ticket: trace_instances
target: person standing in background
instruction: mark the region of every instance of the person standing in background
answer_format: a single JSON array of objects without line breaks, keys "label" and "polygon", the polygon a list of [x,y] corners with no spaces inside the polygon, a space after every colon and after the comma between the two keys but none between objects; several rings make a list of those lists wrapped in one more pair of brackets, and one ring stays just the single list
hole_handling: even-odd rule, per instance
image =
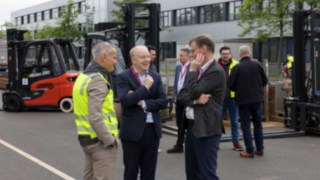
[{"label": "person standing in background", "polygon": [[158,72],[157,69],[156,64],[155,66],[156,61],[155,63],[157,56],[156,47],[155,47],[151,45],[147,46],[149,51],[151,60],[149,69],[153,71]]},{"label": "person standing in background", "polygon": [[172,149],[167,150],[167,153],[182,153],[184,148],[183,147],[184,142],[185,138],[185,132],[186,128],[184,124],[181,122],[185,119],[184,116],[184,108],[183,104],[178,101],[177,100],[177,95],[184,85],[186,81],[185,81],[187,73],[189,72],[190,64],[190,60],[189,56],[190,52],[190,49],[186,48],[181,48],[179,54],[179,65],[176,66],[173,93],[173,99],[175,103],[176,123],[178,130],[178,135],[176,143]]},{"label": "person standing in background", "polygon": [[117,63],[117,55],[116,50],[113,46],[106,42],[101,42],[94,46],[92,50],[93,60],[85,70],[78,76],[73,88],[74,119],[77,128],[78,138],[85,154],[85,161],[84,180],[99,179],[106,179],[111,180],[115,179],[115,165],[118,148],[118,123],[113,104],[113,92],[107,79],[107,74],[114,71],[114,67]]},{"label": "person standing in background", "polygon": [[[251,158],[255,155],[263,156],[264,150],[263,134],[262,119],[262,104],[264,100],[264,87],[268,84],[268,79],[262,66],[257,62],[252,60],[251,57],[252,53],[250,47],[246,45],[242,45],[239,49],[240,63],[234,67],[231,73],[229,80],[229,86],[230,90],[235,91],[236,95],[236,101],[238,105],[241,127],[245,144],[246,150],[241,152],[239,156],[246,158]],[[252,117],[252,121],[254,126],[254,132],[255,148],[253,144],[250,126],[250,117]]]},{"label": "person standing in background", "polygon": [[[238,108],[235,101],[235,93],[234,91],[230,91],[228,87],[226,89],[226,93],[223,105],[223,110],[222,112],[224,117],[228,109],[229,115],[229,117],[231,125],[231,131],[232,139],[234,150],[240,151],[244,150],[239,142],[239,138],[238,115]],[[228,83],[229,75],[230,75],[233,68],[238,63],[231,55],[231,49],[227,46],[223,46],[220,50],[220,57],[218,60],[218,64],[220,64],[223,68],[225,72],[227,81],[226,80],[226,84]]]}]

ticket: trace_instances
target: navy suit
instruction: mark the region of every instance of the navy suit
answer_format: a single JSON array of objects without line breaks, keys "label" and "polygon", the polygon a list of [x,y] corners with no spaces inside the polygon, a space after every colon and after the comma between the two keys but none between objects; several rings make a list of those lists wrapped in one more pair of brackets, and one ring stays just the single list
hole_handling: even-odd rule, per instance
[{"label": "navy suit", "polygon": [[[159,139],[162,137],[161,128],[160,109],[166,108],[168,103],[159,74],[153,71],[149,71],[149,75],[155,80],[149,91],[145,86],[141,86],[135,75],[130,68],[119,74],[117,79],[118,85],[118,96],[121,102],[122,110],[121,114],[122,116],[122,122],[120,126],[120,138],[122,142],[124,157],[125,172],[124,177],[125,180],[136,180],[140,168],[141,180],[150,180],[155,179],[155,175],[159,143]],[[137,104],[140,100],[144,100],[147,108],[146,111],[152,113],[153,121],[154,121],[151,125],[146,123],[146,112]],[[128,92],[132,90],[132,94]]]},{"label": "navy suit", "polygon": [[[182,122],[185,118],[184,117],[184,109],[185,107],[181,102],[177,101],[176,102],[175,110],[176,114],[176,124],[178,128],[178,135],[176,145],[178,147],[183,148],[183,146],[185,138],[186,123],[182,123]],[[173,92],[173,99],[176,100],[177,98],[178,90],[178,86],[179,78],[182,67],[182,65],[180,64],[176,66],[176,67]],[[185,73],[185,77],[188,72],[189,72],[190,68],[190,66],[188,66],[186,71]],[[184,85],[186,81],[185,79],[184,83]]]}]

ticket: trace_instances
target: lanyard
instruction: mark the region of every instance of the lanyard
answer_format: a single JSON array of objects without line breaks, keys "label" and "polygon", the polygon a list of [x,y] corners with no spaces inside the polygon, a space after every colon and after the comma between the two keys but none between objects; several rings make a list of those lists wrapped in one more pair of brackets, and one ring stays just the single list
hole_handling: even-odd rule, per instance
[{"label": "lanyard", "polygon": [[180,80],[182,80],[186,72],[190,65],[190,63],[189,63],[184,70],[185,71],[182,71],[183,67],[184,66],[181,66],[180,75]]},{"label": "lanyard", "polygon": [[134,68],[131,66],[130,68],[135,78],[140,86],[142,86],[142,84],[138,75]]}]

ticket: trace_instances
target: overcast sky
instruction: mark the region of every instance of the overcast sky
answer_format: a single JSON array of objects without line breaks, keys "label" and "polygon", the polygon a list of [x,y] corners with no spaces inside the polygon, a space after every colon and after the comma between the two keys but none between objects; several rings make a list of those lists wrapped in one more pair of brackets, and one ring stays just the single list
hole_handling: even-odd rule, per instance
[{"label": "overcast sky", "polygon": [[36,5],[41,3],[51,1],[49,0],[1,0],[0,11],[0,25],[2,25],[6,22],[4,21],[11,21],[10,13],[13,11],[14,11],[26,8],[31,6]]}]

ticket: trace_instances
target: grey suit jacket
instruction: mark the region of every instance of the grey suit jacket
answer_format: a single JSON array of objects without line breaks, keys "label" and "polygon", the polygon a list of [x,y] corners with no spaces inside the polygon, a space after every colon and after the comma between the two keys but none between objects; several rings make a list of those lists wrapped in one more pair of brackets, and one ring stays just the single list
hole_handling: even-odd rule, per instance
[{"label": "grey suit jacket", "polygon": [[186,99],[179,99],[186,105],[191,105],[192,102],[200,97],[201,94],[211,94],[211,97],[208,102],[204,105],[194,105],[194,114],[195,118],[194,123],[192,127],[194,133],[196,137],[206,137],[216,135],[221,135],[223,130],[222,115],[222,106],[225,94],[226,84],[226,78],[224,70],[214,60],[213,62],[201,77],[202,78],[198,79],[198,73],[193,72],[189,72],[187,76],[186,83],[184,90],[181,90],[183,94],[188,94],[183,97]]}]

